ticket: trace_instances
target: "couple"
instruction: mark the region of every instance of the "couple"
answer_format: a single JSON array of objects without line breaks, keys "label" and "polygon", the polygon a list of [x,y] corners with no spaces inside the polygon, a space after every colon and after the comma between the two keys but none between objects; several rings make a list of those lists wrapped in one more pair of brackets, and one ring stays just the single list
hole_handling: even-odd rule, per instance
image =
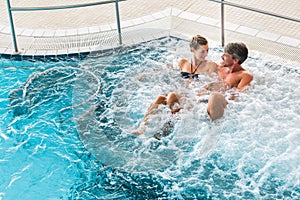
[{"label": "couple", "polygon": [[[236,88],[240,91],[250,84],[253,79],[253,75],[244,69],[241,65],[248,57],[248,50],[245,44],[241,43],[230,43],[225,46],[223,55],[221,57],[223,61],[221,62],[220,66],[213,62],[205,60],[208,53],[208,42],[204,37],[197,35],[190,40],[190,49],[193,54],[193,58],[190,62],[188,59],[180,59],[178,64],[182,78],[194,80],[197,79],[199,74],[206,73],[210,75],[214,73],[218,74],[218,79],[228,88]],[[181,95],[174,92],[172,92],[167,95],[162,95],[158,96],[148,109],[143,120],[138,129],[132,132],[133,134],[138,135],[142,134],[144,130],[150,115],[156,113],[160,104],[169,105],[172,114],[178,112],[182,108],[174,108],[175,103],[180,105]],[[218,92],[212,92],[208,100],[207,112],[212,121],[216,120],[222,117],[228,101],[225,99],[224,95]],[[217,88],[213,86],[212,88]]]}]

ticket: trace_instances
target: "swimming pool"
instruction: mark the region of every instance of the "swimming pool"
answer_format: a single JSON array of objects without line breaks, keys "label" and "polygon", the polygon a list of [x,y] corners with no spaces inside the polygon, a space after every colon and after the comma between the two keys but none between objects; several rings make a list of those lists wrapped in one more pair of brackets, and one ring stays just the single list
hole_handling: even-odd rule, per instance
[{"label": "swimming pool", "polygon": [[[206,104],[198,104],[174,117],[171,134],[161,140],[154,139],[151,134],[159,129],[168,116],[166,108],[162,108],[161,118],[153,119],[157,126],[151,127],[148,133],[141,137],[136,137],[130,134],[138,125],[151,102],[157,95],[171,91],[187,92],[184,84],[176,71],[169,68],[167,64],[175,64],[178,57],[188,56],[187,41],[171,37],[167,37],[128,47],[124,47],[78,59],[47,60],[47,62],[28,60],[21,61],[1,60],[1,79],[0,170],[0,199],[167,199],[300,199],[300,147],[300,108],[300,89],[298,85],[300,78],[299,65],[295,63],[288,63],[279,59],[252,51],[244,66],[253,73],[255,78],[252,85],[246,93],[241,95],[237,101],[230,102],[223,118],[215,124],[211,124],[205,112]],[[222,50],[216,46],[211,45],[209,58],[218,61]],[[203,75],[197,86],[202,87],[209,79]]]}]

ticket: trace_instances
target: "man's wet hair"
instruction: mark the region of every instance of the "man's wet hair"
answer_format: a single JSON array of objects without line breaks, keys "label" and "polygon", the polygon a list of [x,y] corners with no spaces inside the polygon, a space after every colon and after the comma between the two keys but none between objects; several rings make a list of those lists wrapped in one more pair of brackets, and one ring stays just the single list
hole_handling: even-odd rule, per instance
[{"label": "man's wet hair", "polygon": [[247,46],[243,43],[228,43],[225,47],[224,52],[232,55],[233,59],[239,59],[239,62],[237,63],[241,64],[247,59],[248,55],[248,50]]}]

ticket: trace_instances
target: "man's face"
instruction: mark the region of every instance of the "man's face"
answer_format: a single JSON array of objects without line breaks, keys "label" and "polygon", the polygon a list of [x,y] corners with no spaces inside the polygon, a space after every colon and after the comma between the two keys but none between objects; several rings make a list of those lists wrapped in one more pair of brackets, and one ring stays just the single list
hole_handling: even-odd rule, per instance
[{"label": "man's face", "polygon": [[230,67],[234,64],[236,59],[233,59],[233,56],[230,54],[226,52],[221,56],[221,57],[223,61],[221,64],[225,67]]}]

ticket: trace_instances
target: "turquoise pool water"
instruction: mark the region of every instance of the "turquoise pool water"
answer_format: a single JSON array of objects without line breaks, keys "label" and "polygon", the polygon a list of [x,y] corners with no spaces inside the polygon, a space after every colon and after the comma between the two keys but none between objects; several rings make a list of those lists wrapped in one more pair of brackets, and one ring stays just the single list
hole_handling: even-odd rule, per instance
[{"label": "turquoise pool water", "polygon": [[[162,108],[161,117],[153,118],[153,125],[143,137],[136,137],[130,134],[138,125],[151,102],[157,95],[175,90],[192,96],[196,90],[212,80],[204,76],[195,84],[195,88],[187,88],[180,78],[177,71],[169,68],[167,64],[176,64],[177,57],[188,56],[187,41],[167,37],[130,47],[126,47],[88,56],[83,59],[72,59],[40,61],[36,60],[18,61],[4,59],[0,60],[0,118],[0,199],[300,199],[300,111],[299,64],[288,62],[252,51],[244,67],[253,73],[255,78],[251,87],[234,102],[230,102],[223,118],[213,125],[205,114],[206,104],[195,104],[171,119],[173,123],[170,135],[159,141],[153,138],[152,134],[161,128],[168,116],[166,108]],[[217,62],[223,50],[212,45],[209,57]]]}]

